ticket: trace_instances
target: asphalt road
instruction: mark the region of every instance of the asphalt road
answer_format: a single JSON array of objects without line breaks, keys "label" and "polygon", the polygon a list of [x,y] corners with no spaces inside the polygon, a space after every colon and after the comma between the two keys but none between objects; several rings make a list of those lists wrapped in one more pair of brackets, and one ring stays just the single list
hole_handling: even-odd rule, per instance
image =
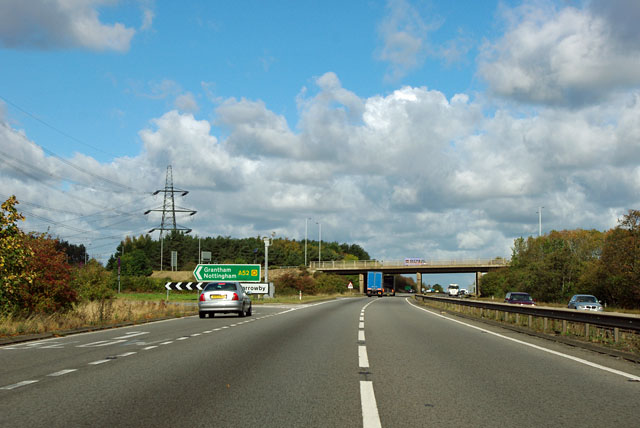
[{"label": "asphalt road", "polygon": [[405,297],[353,298],[300,306],[254,306],[254,316],[241,319],[234,315],[205,319],[194,317],[0,347],[0,427],[66,426],[151,426],[155,427],[200,426],[321,427],[520,426],[524,427],[555,426],[637,426],[640,414],[640,367],[636,364],[434,312],[410,304]]}]

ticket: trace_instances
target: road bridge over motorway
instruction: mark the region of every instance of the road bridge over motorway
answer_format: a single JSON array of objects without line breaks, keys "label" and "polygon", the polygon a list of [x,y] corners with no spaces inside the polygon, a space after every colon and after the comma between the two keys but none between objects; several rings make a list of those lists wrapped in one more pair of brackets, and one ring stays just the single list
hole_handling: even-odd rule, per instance
[{"label": "road bridge over motorway", "polygon": [[[364,294],[365,280],[365,273],[369,271],[378,271],[388,274],[416,274],[416,286],[419,288],[422,283],[422,274],[476,273],[476,295],[480,290],[480,275],[484,273],[507,267],[509,263],[507,259],[500,258],[492,259],[452,260],[431,260],[413,259],[382,261],[378,260],[329,261],[311,262],[310,267],[313,270],[342,275],[359,275],[359,291]],[[418,289],[417,292],[422,292]]]}]

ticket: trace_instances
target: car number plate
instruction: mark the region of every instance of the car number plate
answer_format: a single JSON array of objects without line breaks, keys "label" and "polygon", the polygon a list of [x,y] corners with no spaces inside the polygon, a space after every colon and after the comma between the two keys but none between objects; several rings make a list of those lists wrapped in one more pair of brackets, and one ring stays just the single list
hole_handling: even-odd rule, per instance
[{"label": "car number plate", "polygon": [[224,295],[215,294],[211,294],[213,295],[210,295],[210,299],[221,299],[225,297]]}]

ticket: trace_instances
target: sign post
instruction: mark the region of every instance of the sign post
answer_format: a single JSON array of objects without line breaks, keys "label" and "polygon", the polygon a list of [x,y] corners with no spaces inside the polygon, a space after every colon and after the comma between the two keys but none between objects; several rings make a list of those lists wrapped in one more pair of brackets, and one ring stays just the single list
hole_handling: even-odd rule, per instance
[{"label": "sign post", "polygon": [[261,266],[257,264],[241,265],[231,264],[198,264],[193,273],[196,281],[202,282],[207,281],[228,281],[251,282],[260,282],[261,278]]}]

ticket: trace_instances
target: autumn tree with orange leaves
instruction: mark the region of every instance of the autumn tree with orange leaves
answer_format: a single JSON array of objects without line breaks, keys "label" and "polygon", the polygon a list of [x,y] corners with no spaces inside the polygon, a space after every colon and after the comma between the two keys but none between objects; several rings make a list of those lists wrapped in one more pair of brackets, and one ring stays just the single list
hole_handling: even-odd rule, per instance
[{"label": "autumn tree with orange leaves", "polygon": [[36,312],[50,313],[68,309],[77,299],[76,293],[70,284],[70,267],[66,261],[66,255],[60,248],[57,240],[51,239],[48,235],[26,234],[17,226],[18,221],[24,220],[23,215],[16,210],[18,202],[13,195],[1,205],[0,214],[0,313],[8,313],[26,315]]}]

